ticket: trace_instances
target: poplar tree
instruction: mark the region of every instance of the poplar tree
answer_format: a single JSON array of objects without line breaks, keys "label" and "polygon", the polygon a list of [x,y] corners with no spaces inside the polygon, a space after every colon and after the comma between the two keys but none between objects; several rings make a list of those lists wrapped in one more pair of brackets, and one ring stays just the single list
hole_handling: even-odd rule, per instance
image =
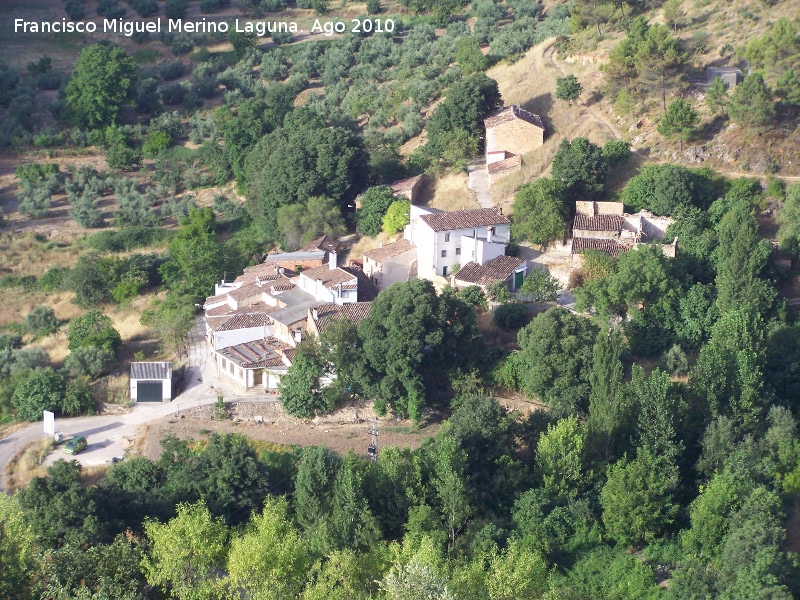
[{"label": "poplar tree", "polygon": [[611,458],[614,447],[614,439],[623,419],[624,408],[622,398],[619,391],[623,376],[623,368],[620,358],[623,341],[621,331],[616,327],[609,330],[603,330],[599,333],[593,349],[593,367],[589,377],[590,388],[589,405],[589,433],[607,461]]}]

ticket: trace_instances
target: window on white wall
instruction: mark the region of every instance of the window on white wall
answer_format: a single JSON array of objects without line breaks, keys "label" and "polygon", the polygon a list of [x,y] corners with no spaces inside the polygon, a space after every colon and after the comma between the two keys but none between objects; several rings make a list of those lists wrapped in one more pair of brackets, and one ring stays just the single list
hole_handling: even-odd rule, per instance
[{"label": "window on white wall", "polygon": [[460,248],[456,248],[455,253],[456,255],[460,255],[461,253],[461,248],[459,247]]},{"label": "window on white wall", "polygon": [[444,237],[444,241],[447,242],[451,241],[450,240],[450,233],[448,232],[446,232]]},{"label": "window on white wall", "polygon": [[446,257],[447,255],[447,251],[442,249],[441,254],[442,257]]}]

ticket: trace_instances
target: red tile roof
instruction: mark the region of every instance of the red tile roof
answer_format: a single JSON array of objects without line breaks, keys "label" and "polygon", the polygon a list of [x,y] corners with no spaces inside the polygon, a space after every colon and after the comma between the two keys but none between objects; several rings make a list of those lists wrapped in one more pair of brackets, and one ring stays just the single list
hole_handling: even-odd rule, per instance
[{"label": "red tile roof", "polygon": [[522,160],[521,155],[515,155],[499,161],[496,161],[488,165],[487,169],[489,174],[492,175],[507,171],[515,170],[521,168]]},{"label": "red tile roof", "polygon": [[381,247],[365,252],[363,256],[376,262],[380,262],[408,251],[416,247],[409,240],[401,239],[399,241],[391,243],[385,244]]},{"label": "red tile roof", "polygon": [[530,112],[518,106],[514,105],[501,109],[493,115],[484,120],[485,128],[491,128],[512,121],[516,119],[520,119],[544,130],[544,127],[540,116]]},{"label": "red tile roof", "polygon": [[422,175],[418,175],[416,176],[396,181],[390,184],[391,191],[396,194],[413,189],[414,186],[422,179]]},{"label": "red tile roof", "polygon": [[330,304],[325,304],[316,308],[316,317],[314,317],[314,309],[312,309],[312,317],[316,325],[318,331],[321,333],[335,320],[344,318],[356,324],[368,316],[372,302],[357,302],[342,305]]},{"label": "red tile roof", "polygon": [[573,238],[572,249],[572,254],[579,253],[584,250],[597,250],[615,257],[621,252],[624,252],[630,249],[628,246],[621,244],[615,240],[611,239],[588,238],[577,237]]},{"label": "red tile roof", "polygon": [[272,322],[265,312],[257,312],[255,313],[250,313],[238,314],[230,318],[220,325],[215,328],[216,331],[227,331],[265,326]]},{"label": "red tile roof", "polygon": [[463,266],[458,272],[455,277],[456,280],[479,285],[488,285],[493,283],[505,281],[511,274],[525,262],[522,258],[503,255],[491,260],[482,265],[475,262],[470,262]]},{"label": "red tile roof", "polygon": [[623,229],[624,217],[617,215],[600,215],[592,216],[579,213],[576,213],[573,224],[573,230],[603,231],[606,232],[619,232]]},{"label": "red tile roof", "polygon": [[252,297],[260,294],[263,290],[260,286],[255,283],[245,283],[245,284],[236,289],[233,290],[227,293],[233,300],[240,300]]},{"label": "red tile roof", "polygon": [[504,224],[510,224],[509,220],[498,208],[483,208],[477,209],[448,212],[443,212],[423,215],[419,218],[435,231],[443,231],[474,228],[474,227]]},{"label": "red tile roof", "polygon": [[325,264],[302,272],[300,276],[305,276],[313,280],[321,279],[325,287],[332,288],[338,286],[339,283],[348,283],[357,277],[342,268],[330,269],[329,265]]},{"label": "red tile roof", "polygon": [[263,340],[257,340],[220,349],[218,353],[243,368],[249,369],[284,366],[283,356],[288,356],[287,349],[291,348],[272,336]]}]

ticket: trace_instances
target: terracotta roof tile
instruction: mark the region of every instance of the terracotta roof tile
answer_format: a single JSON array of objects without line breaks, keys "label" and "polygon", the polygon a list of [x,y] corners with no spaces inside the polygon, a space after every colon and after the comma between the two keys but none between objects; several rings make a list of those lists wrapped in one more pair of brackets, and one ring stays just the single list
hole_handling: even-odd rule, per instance
[{"label": "terracotta roof tile", "polygon": [[316,318],[312,309],[312,316],[319,332],[321,333],[335,320],[344,318],[356,324],[368,316],[372,302],[358,302],[341,305],[331,304],[325,304],[316,308]]},{"label": "terracotta roof tile", "polygon": [[630,249],[628,246],[621,244],[617,241],[612,239],[588,238],[577,237],[573,238],[572,249],[572,254],[577,254],[584,250],[597,250],[615,257],[621,252],[624,252]]},{"label": "terracotta roof tile", "polygon": [[236,289],[235,289],[227,293],[233,300],[240,300],[252,297],[260,294],[264,290],[255,283],[245,283],[245,284]]},{"label": "terracotta roof tile", "polygon": [[516,119],[520,119],[544,130],[544,127],[540,116],[530,112],[518,106],[514,105],[501,109],[493,115],[484,120],[485,127],[490,128],[512,121]]},{"label": "terracotta roof tile", "polygon": [[219,294],[211,297],[207,297],[204,302],[204,306],[211,304],[214,304],[222,302],[225,303],[227,302],[227,294]]},{"label": "terracotta roof tile", "polygon": [[342,268],[330,269],[327,264],[301,272],[301,276],[309,277],[312,280],[321,279],[325,287],[332,288],[336,286],[340,283],[347,283],[352,281],[356,276],[348,272]]},{"label": "terracotta roof tile", "polygon": [[227,331],[265,326],[272,322],[265,312],[250,313],[237,314],[215,328],[216,331]]},{"label": "terracotta roof tile", "polygon": [[496,208],[483,208],[477,209],[448,212],[443,212],[423,215],[419,218],[435,231],[443,231],[474,228],[474,227],[504,224],[510,224],[509,219]]},{"label": "terracotta roof tile", "polygon": [[573,224],[573,230],[603,231],[610,232],[619,232],[623,229],[624,221],[623,216],[606,214],[602,215],[591,216],[579,213],[576,213]]},{"label": "terracotta roof tile", "polygon": [[491,260],[482,265],[474,262],[470,262],[463,266],[455,276],[456,280],[479,285],[488,285],[493,283],[505,281],[511,274],[525,262],[522,258],[503,255]]},{"label": "terracotta roof tile", "polygon": [[418,175],[416,176],[396,181],[390,184],[391,191],[396,194],[411,190],[422,179],[422,175]]},{"label": "terracotta roof tile", "polygon": [[283,357],[289,347],[272,336],[263,340],[257,340],[220,349],[218,353],[239,366],[248,369],[281,366],[285,366]]},{"label": "terracotta roof tile", "polygon": [[414,244],[405,239],[401,239],[396,242],[385,244],[381,247],[365,252],[363,256],[376,262],[380,262],[408,251],[415,248]]},{"label": "terracotta roof tile", "polygon": [[499,161],[496,161],[488,165],[487,169],[489,174],[492,175],[507,171],[515,170],[521,168],[522,160],[521,155],[515,155]]}]

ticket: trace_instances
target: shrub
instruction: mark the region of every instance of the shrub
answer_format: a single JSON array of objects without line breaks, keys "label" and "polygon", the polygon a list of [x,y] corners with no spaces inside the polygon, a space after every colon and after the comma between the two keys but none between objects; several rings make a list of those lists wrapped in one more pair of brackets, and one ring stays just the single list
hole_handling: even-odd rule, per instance
[{"label": "shrub", "polygon": [[70,269],[63,267],[52,267],[41,276],[38,281],[38,286],[42,291],[49,292],[57,291],[62,289],[63,283],[66,276],[68,276]]},{"label": "shrub", "polygon": [[382,221],[383,231],[390,235],[402,230],[409,222],[410,203],[405,200],[396,200],[390,205],[385,214]]},{"label": "shrub", "polygon": [[33,184],[35,184],[42,180],[48,179],[52,176],[59,174],[59,168],[57,164],[49,163],[44,164],[30,163],[18,167],[15,171],[15,177]]},{"label": "shrub", "polygon": [[524,326],[528,319],[528,313],[526,308],[522,303],[516,302],[507,302],[497,307],[494,312],[493,320],[496,325],[504,329],[518,329]]},{"label": "shrub", "polygon": [[181,19],[185,17],[188,7],[188,0],[167,0],[165,7],[165,16],[169,19]]},{"label": "shrub", "polygon": [[463,288],[458,291],[458,297],[471,307],[480,308],[484,310],[488,309],[488,301],[481,287],[476,285],[472,285],[467,287]]},{"label": "shrub", "polygon": [[96,10],[98,16],[103,16],[110,20],[118,19],[124,17],[127,11],[124,7],[119,6],[118,0],[99,0]]},{"label": "shrub", "polygon": [[673,375],[685,375],[688,371],[688,360],[686,354],[678,344],[674,344],[664,355],[662,359],[667,371],[668,372]]},{"label": "shrub", "polygon": [[64,7],[65,11],[71,20],[78,21],[84,18],[86,14],[85,8],[83,4],[83,0],[67,0]]},{"label": "shrub", "polygon": [[174,83],[160,86],[158,90],[159,96],[162,102],[167,105],[173,105],[180,104],[183,100],[187,91],[186,87],[180,83]]},{"label": "shrub", "polygon": [[30,331],[37,335],[45,335],[53,332],[57,330],[60,324],[52,309],[46,306],[38,306],[33,308],[26,318],[26,325]]},{"label": "shrub", "polygon": [[74,380],[67,383],[67,386],[61,406],[61,414],[65,416],[76,416],[86,414],[92,414],[95,408],[95,404],[90,387],[84,381]]},{"label": "shrub", "polygon": [[511,295],[506,284],[503,282],[497,282],[486,286],[485,291],[487,298],[494,302],[506,302],[511,299]]},{"label": "shrub", "polygon": [[20,420],[29,421],[40,421],[43,417],[42,411],[46,410],[58,412],[61,406],[65,391],[65,384],[63,378],[51,368],[47,368],[34,370],[14,391],[11,400],[17,411],[17,416]]},{"label": "shrub", "polygon": [[153,15],[158,12],[159,8],[157,0],[128,0],[128,4],[134,9],[139,16],[145,18]]},{"label": "shrub", "polygon": [[69,341],[69,349],[73,352],[78,349],[89,346],[93,346],[115,352],[121,343],[121,338],[119,333],[113,326],[109,317],[96,310],[92,310],[73,320],[70,325],[67,337]]},{"label": "shrub", "polygon": [[185,65],[179,60],[169,62],[162,65],[159,70],[159,73],[162,78],[166,80],[172,80],[181,77],[185,72]]},{"label": "shrub", "polygon": [[172,141],[168,133],[164,131],[155,131],[148,135],[142,147],[145,156],[152,158],[161,151],[169,147]]},{"label": "shrub", "polygon": [[115,354],[113,350],[109,348],[90,345],[77,348],[70,353],[65,360],[64,366],[71,377],[80,377],[86,375],[95,378],[109,370],[113,363],[115,358]]},{"label": "shrub", "polygon": [[125,228],[118,231],[106,231],[98,233],[86,239],[86,243],[93,249],[103,252],[119,252],[128,251],[138,248],[146,247],[161,243],[166,243],[172,235],[170,231],[158,228],[139,226]]}]

